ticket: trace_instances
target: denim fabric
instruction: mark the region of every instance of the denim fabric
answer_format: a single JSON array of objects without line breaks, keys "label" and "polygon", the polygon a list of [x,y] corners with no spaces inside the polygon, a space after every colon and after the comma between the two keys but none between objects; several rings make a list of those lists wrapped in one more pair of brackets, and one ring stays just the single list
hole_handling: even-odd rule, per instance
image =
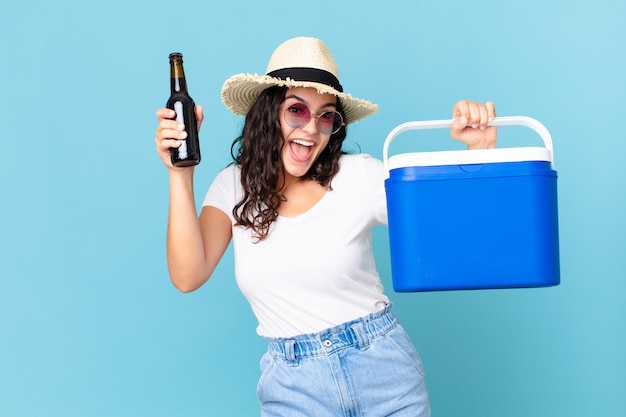
[{"label": "denim fabric", "polygon": [[431,416],[422,364],[416,350],[388,306],[381,311],[318,333],[285,339],[269,339],[268,351],[261,360],[262,373],[257,392],[261,406],[262,416],[303,417],[348,416],[353,417],[412,416]]}]

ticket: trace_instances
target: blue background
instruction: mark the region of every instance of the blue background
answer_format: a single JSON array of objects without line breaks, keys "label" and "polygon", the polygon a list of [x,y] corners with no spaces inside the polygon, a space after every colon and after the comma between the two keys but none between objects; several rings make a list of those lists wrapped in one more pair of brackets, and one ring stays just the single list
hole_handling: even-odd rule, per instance
[{"label": "blue background", "polygon": [[[392,293],[386,228],[376,229],[376,256],[388,294],[423,358],[435,416],[589,416],[620,417],[626,415],[626,221],[626,197],[623,176],[626,135],[624,130],[626,3],[620,0],[564,3],[540,1],[386,1],[302,2],[108,1],[104,2],[24,0],[3,5],[0,29],[0,150],[0,416],[248,416],[258,414],[255,389],[264,341],[255,334],[256,320],[234,284],[231,249],[208,284],[193,294],[179,294],[168,280],[164,249],[168,194],[167,174],[154,150],[155,109],[163,106],[169,94],[168,53],[182,51],[192,98],[205,106],[206,121],[202,129],[203,163],[196,171],[196,199],[201,199],[215,174],[228,163],[230,146],[242,123],[221,104],[219,93],[223,80],[238,72],[263,72],[271,51],[286,38],[302,35],[321,37],[335,54],[346,91],[380,104],[379,114],[350,127],[350,145],[381,158],[383,140],[391,129],[404,121],[449,118],[452,104],[460,98],[495,101],[499,115],[527,115],[542,121],[552,133],[558,173],[562,284],[554,288],[411,294]],[[501,147],[516,141],[516,128],[500,129]],[[393,149],[422,146],[408,138]],[[454,146],[453,141],[437,139],[435,147]],[[531,130],[521,141],[537,141]]]}]

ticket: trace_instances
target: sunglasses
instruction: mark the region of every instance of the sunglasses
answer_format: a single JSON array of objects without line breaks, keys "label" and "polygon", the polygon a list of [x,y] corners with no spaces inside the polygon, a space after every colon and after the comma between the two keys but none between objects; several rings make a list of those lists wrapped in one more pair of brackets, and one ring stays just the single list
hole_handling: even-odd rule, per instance
[{"label": "sunglasses", "polygon": [[328,135],[331,135],[337,132],[344,124],[343,118],[341,114],[335,111],[327,111],[319,115],[313,115],[310,110],[304,103],[294,103],[286,108],[284,111],[284,117],[286,124],[293,128],[299,128],[307,124],[313,116],[317,119],[317,128],[320,133]]}]

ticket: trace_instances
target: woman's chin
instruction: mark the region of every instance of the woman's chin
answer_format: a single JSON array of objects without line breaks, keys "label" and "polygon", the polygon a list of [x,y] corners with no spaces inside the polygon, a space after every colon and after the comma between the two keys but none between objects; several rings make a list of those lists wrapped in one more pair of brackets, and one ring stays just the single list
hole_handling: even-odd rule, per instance
[{"label": "woman's chin", "polygon": [[287,176],[295,178],[300,178],[302,177],[309,171],[310,167],[309,165],[304,166],[302,165],[295,166],[291,165],[293,166],[286,166],[285,169]]}]

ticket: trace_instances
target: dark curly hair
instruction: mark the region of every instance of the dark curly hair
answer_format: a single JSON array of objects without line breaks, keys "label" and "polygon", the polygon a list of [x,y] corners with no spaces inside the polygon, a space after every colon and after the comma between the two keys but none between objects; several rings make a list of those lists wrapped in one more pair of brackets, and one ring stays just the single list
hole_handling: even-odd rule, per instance
[{"label": "dark curly hair", "polygon": [[[236,204],[233,210],[236,225],[252,228],[256,242],[266,239],[278,214],[279,205],[286,199],[282,191],[284,184],[280,183],[284,170],[281,154],[284,144],[278,115],[279,107],[285,98],[287,87],[275,86],[263,91],[247,113],[242,133],[232,144],[231,151],[235,164],[241,168],[241,182],[244,194],[242,200]],[[339,158],[343,154],[342,145],[347,133],[345,125],[340,130],[331,136],[328,144],[310,169],[302,178],[315,180],[324,187],[331,188],[331,181],[339,169]],[[344,111],[338,99],[335,110],[344,115]]]}]

